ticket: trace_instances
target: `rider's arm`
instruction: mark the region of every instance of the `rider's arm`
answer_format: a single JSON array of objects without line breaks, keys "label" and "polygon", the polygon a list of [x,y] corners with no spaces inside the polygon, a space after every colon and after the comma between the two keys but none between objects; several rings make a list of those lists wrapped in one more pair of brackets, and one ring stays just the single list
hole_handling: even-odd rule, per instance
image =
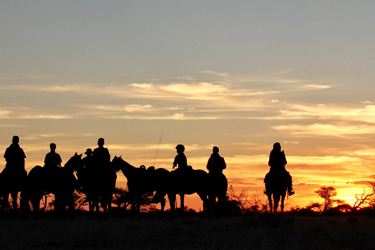
[{"label": "rider's arm", "polygon": [[223,157],[222,160],[222,164],[223,162],[222,167],[222,169],[226,169],[226,163]]},{"label": "rider's arm", "polygon": [[174,160],[173,165],[173,167],[176,167],[178,163],[178,155],[177,155]]},{"label": "rider's arm", "polygon": [[282,151],[282,157],[283,165],[286,165],[287,163],[286,157],[284,151]]}]

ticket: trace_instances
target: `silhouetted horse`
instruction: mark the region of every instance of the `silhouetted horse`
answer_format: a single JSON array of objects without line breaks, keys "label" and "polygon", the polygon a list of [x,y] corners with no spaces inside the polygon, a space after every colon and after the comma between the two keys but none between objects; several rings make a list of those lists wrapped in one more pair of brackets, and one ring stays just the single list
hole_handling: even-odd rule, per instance
[{"label": "silhouetted horse", "polygon": [[170,173],[168,170],[161,168],[154,169],[152,168],[147,169],[143,168],[137,168],[131,165],[124,160],[120,157],[115,156],[112,162],[116,170],[121,170],[127,179],[127,183],[131,199],[132,209],[133,212],[139,212],[140,209],[141,199],[143,195],[157,191],[163,195],[154,196],[153,201],[155,203],[161,203],[161,210],[163,211],[165,206],[165,202],[164,197],[165,196],[170,177]]},{"label": "silhouetted horse", "polygon": [[212,178],[203,170],[196,170],[176,171],[170,172],[166,169],[160,168],[152,170],[147,170],[140,168],[136,168],[125,161],[120,157],[115,157],[112,162],[114,164],[115,168],[121,170],[127,178],[129,191],[133,198],[133,207],[138,206],[136,209],[139,210],[138,202],[142,195],[147,193],[156,191],[153,201],[156,203],[161,202],[163,212],[165,203],[164,199],[165,195],[168,195],[172,214],[175,210],[176,194],[180,195],[181,201],[181,208],[184,209],[184,194],[190,194],[197,193],[203,202],[204,211],[212,207],[208,201],[208,195],[214,203],[216,197],[219,197],[221,203],[226,198],[227,184],[227,178],[223,175],[217,178]]},{"label": "silhouetted horse", "polygon": [[168,188],[167,193],[169,199],[172,213],[175,209],[175,203],[177,193],[180,197],[181,201],[181,209],[185,210],[184,209],[184,195],[197,193],[203,202],[203,212],[208,212],[209,217],[210,216],[215,204],[216,198],[218,198],[219,209],[222,209],[224,203],[226,199],[226,195],[228,184],[226,177],[222,174],[214,175],[209,175],[205,170],[198,170],[188,169],[186,170],[176,170],[171,172],[171,177],[170,184]]},{"label": "silhouetted horse", "polygon": [[21,192],[21,211],[25,217],[30,209],[29,202],[31,202],[33,210],[33,214],[37,217],[40,209],[40,201],[45,194],[46,193],[53,193],[55,196],[55,209],[56,215],[61,216],[68,206],[71,213],[74,211],[74,205],[73,194],[76,187],[76,179],[73,173],[75,168],[79,167],[81,156],[76,154],[65,165],[65,167],[58,167],[54,169],[47,169],[40,166],[36,166],[29,172],[24,186]]},{"label": "silhouetted horse", "polygon": [[284,173],[273,172],[266,175],[265,180],[267,192],[268,201],[269,201],[270,212],[277,212],[277,209],[280,201],[281,199],[280,209],[281,207],[281,213],[283,213],[284,209],[284,202],[286,195],[286,194],[288,187],[288,182],[286,178],[284,177]]},{"label": "silhouetted horse", "polygon": [[90,217],[94,215],[93,214],[95,208],[98,213],[99,209],[99,200],[103,209],[105,216],[107,216],[112,204],[112,198],[113,192],[115,188],[117,176],[114,169],[112,167],[110,163],[108,166],[86,166],[86,168],[81,167],[77,169],[77,174],[79,186],[81,187],[80,191],[84,192],[89,203]]},{"label": "silhouetted horse", "polygon": [[18,207],[18,194],[21,190],[26,178],[27,174],[28,173],[24,170],[12,169],[12,166],[7,166],[0,174],[0,189],[1,205],[1,209],[2,211],[9,210],[9,194],[11,195],[12,199],[12,207],[14,211],[17,211]]},{"label": "silhouetted horse", "polygon": [[[180,197],[181,208],[184,212],[185,206],[185,194],[192,194],[197,193],[203,202],[203,212],[206,212],[212,209],[215,201],[216,197],[226,197],[227,186],[226,177],[225,179],[225,183],[218,179],[211,178],[205,170],[198,170],[189,169],[185,170],[176,170],[171,172],[171,176],[167,192],[168,197],[171,208],[172,214],[175,210],[176,195],[178,194]],[[209,197],[211,197],[210,200],[212,202],[209,202]]]},{"label": "silhouetted horse", "polygon": [[209,180],[210,186],[208,194],[209,201],[209,205],[208,209],[209,211],[209,215],[211,215],[212,211],[213,210],[215,206],[216,198],[218,199],[218,205],[217,209],[219,212],[223,212],[224,206],[227,199],[227,194],[226,196],[228,186],[228,182],[226,177],[223,173],[220,173],[216,174],[209,174]]}]

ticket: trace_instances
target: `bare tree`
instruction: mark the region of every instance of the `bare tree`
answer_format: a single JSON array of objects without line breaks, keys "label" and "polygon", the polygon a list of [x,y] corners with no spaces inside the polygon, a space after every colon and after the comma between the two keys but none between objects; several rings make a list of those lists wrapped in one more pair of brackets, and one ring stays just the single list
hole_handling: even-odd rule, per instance
[{"label": "bare tree", "polygon": [[86,197],[87,196],[81,193],[75,192],[74,191],[73,196],[74,206],[76,210],[83,210],[85,209],[83,208],[88,206],[88,201]]},{"label": "bare tree", "polygon": [[334,202],[336,202],[339,200],[334,200],[331,198],[337,195],[337,192],[335,188],[330,186],[331,187],[320,187],[319,190],[315,191],[319,196],[325,200],[323,204],[323,208],[322,211],[325,212],[333,206]]},{"label": "bare tree", "polygon": [[116,205],[118,207],[124,210],[126,210],[131,204],[131,197],[128,190],[124,188],[120,187],[117,187],[114,189],[112,203]]},{"label": "bare tree", "polygon": [[354,203],[352,207],[352,211],[354,212],[361,208],[362,208],[369,205],[372,201],[372,199],[375,194],[375,182],[369,182],[369,184],[363,188],[363,192],[360,194],[356,194],[355,197],[356,201]]},{"label": "bare tree", "polygon": [[[112,203],[118,207],[122,210],[126,210],[132,205],[134,197],[130,194],[128,188],[116,187],[113,193],[113,198]],[[147,212],[152,212],[156,210],[156,206],[152,204],[153,193],[147,193],[143,195],[137,200],[137,201],[142,208],[142,211]]]},{"label": "bare tree", "polygon": [[236,205],[240,209],[241,213],[243,213],[251,211],[265,211],[267,208],[267,203],[263,197],[264,197],[263,193],[259,192],[257,192],[253,194],[249,194],[249,187],[243,188],[240,192],[236,192],[233,187],[234,186],[230,185],[227,192],[228,196],[228,200]]}]

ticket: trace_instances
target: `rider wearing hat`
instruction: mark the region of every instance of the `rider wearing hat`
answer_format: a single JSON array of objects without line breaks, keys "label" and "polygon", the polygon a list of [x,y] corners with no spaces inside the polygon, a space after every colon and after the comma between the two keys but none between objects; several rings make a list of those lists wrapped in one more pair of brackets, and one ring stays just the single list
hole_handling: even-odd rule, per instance
[{"label": "rider wearing hat", "polygon": [[92,167],[93,158],[92,157],[93,152],[92,152],[91,148],[87,148],[85,153],[83,154],[87,154],[85,155],[87,156],[82,159],[83,163],[83,165],[85,168],[89,168]]},{"label": "rider wearing hat", "polygon": [[185,149],[184,145],[180,144],[179,144],[176,146],[177,154],[173,163],[173,167],[174,169],[177,165],[177,169],[175,170],[184,170],[188,169],[187,160],[187,159],[184,153]]}]

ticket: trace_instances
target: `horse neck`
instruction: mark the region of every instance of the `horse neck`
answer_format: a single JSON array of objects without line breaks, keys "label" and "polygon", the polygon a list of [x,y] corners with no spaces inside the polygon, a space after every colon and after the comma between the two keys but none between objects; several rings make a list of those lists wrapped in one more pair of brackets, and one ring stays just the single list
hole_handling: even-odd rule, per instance
[{"label": "horse neck", "polygon": [[78,169],[79,171],[81,167],[79,163],[75,162],[74,161],[70,159],[64,166],[64,170],[65,169],[68,171],[73,173],[76,168],[77,171],[78,173]]},{"label": "horse neck", "polygon": [[119,165],[119,168],[125,176],[127,178],[131,177],[134,173],[135,167],[126,162],[127,161],[122,160]]}]

